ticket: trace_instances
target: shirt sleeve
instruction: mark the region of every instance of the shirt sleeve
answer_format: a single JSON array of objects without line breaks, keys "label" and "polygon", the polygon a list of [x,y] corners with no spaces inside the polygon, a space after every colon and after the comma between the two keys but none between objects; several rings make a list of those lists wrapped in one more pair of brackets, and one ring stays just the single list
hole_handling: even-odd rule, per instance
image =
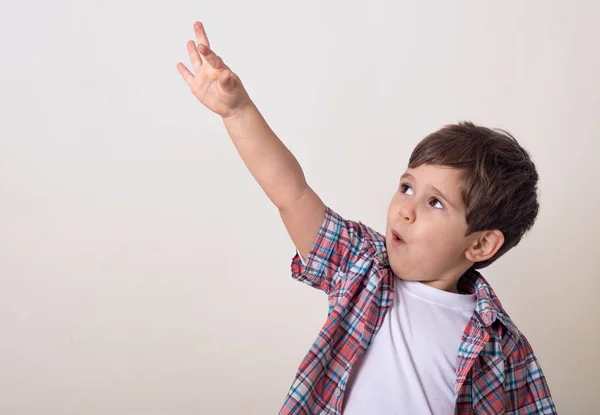
[{"label": "shirt sleeve", "polygon": [[372,256],[373,248],[370,242],[369,230],[364,224],[345,219],[328,207],[326,207],[324,218],[312,247],[306,259],[302,258],[297,250],[292,260],[291,268],[293,278],[315,288],[319,289],[330,295],[334,292],[339,285],[340,280],[347,277],[348,271],[356,265],[358,261],[368,255]]},{"label": "shirt sleeve", "polygon": [[505,370],[505,408],[506,414],[521,414],[525,413],[546,414],[557,414],[546,379],[530,345],[523,334],[518,344],[508,357]]}]

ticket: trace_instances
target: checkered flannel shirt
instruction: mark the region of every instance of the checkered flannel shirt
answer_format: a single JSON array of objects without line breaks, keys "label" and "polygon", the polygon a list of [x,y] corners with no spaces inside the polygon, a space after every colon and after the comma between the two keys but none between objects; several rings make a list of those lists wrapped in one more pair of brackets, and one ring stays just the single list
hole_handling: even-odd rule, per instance
[{"label": "checkered flannel shirt", "polygon": [[[328,317],[316,340],[301,363],[279,414],[341,414],[344,392],[352,367],[373,340],[393,302],[395,277],[389,265],[384,237],[362,223],[346,220],[328,207],[319,232],[304,265],[297,252],[291,264],[293,278],[327,293],[329,302]],[[512,322],[489,284],[478,272],[473,270],[466,273],[458,282],[459,293],[476,293],[477,301],[474,313],[465,329],[457,356],[455,414],[556,414],[556,410],[544,375],[528,341]]]}]

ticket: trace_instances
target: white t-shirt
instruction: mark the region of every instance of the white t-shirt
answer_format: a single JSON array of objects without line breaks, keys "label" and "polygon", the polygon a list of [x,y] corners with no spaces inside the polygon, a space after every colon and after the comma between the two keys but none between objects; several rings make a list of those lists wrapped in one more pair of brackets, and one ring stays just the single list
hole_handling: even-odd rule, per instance
[{"label": "white t-shirt", "polygon": [[386,315],[382,326],[361,358],[354,364],[344,394],[343,415],[383,414],[453,414],[456,397],[455,389],[457,356],[463,332],[474,311],[477,296],[457,294],[430,287],[419,282],[402,280],[396,276],[394,287],[394,300],[391,308]]}]

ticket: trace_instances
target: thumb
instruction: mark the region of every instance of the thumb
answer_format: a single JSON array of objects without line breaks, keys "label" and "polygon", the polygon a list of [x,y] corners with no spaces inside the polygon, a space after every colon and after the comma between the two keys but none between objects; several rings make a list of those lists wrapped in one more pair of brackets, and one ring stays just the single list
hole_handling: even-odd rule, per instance
[{"label": "thumb", "polygon": [[224,90],[228,92],[230,92],[235,88],[235,84],[233,78],[233,74],[230,69],[225,69],[219,76],[218,80],[220,87]]}]

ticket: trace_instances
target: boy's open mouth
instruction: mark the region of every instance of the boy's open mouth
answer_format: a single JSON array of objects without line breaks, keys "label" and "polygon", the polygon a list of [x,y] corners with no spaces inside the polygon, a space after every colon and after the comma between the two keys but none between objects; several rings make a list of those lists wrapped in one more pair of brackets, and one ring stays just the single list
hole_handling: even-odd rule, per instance
[{"label": "boy's open mouth", "polygon": [[399,244],[404,243],[404,241],[397,231],[393,230],[392,231],[392,238],[393,242]]}]

